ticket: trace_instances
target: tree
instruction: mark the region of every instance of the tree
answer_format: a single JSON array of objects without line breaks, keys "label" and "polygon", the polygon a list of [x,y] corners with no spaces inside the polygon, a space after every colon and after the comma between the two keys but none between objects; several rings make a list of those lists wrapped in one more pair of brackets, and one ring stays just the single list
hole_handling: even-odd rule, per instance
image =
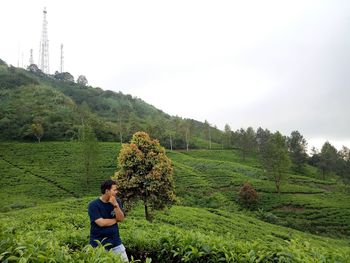
[{"label": "tree", "polygon": [[289,153],[291,160],[293,164],[293,170],[296,172],[302,173],[305,165],[307,161],[307,143],[304,137],[297,131],[293,131],[288,139],[288,145]]},{"label": "tree", "polygon": [[255,132],[253,128],[252,127],[248,127],[245,131],[242,127],[239,131],[239,146],[241,150],[242,156],[243,161],[245,161],[246,157],[248,154],[253,152],[256,145],[255,136]]},{"label": "tree", "polygon": [[72,76],[69,72],[65,72],[59,73],[61,72],[56,71],[54,75],[54,78],[58,80],[69,82],[74,82],[74,79],[73,74]]},{"label": "tree", "polygon": [[87,124],[83,124],[79,132],[79,138],[82,143],[83,163],[83,176],[85,183],[86,190],[88,190],[90,185],[90,180],[94,175],[97,171],[98,146],[98,145],[95,133],[91,126]]},{"label": "tree", "polygon": [[212,143],[211,138],[211,127],[210,123],[206,120],[205,119],[204,125],[205,129],[207,132],[207,136],[209,143],[209,149],[211,149],[211,141]]},{"label": "tree", "polygon": [[225,124],[224,131],[224,137],[226,148],[231,148],[231,142],[232,132],[231,128],[229,124]]},{"label": "tree", "polygon": [[77,81],[78,84],[85,86],[88,84],[87,78],[83,75],[79,75]]},{"label": "tree", "polygon": [[290,166],[290,161],[289,157],[285,138],[278,132],[276,132],[268,139],[267,143],[263,152],[261,152],[262,156],[262,163],[267,172],[270,177],[274,180],[277,192],[280,193],[280,185],[284,175],[288,170]]},{"label": "tree", "polygon": [[152,140],[146,132],[138,132],[133,135],[129,144],[123,144],[122,148],[119,154],[118,159],[120,169],[115,174],[113,178],[118,182],[118,188],[121,193],[122,197],[127,203],[131,204],[138,200],[142,200],[144,206],[145,216],[149,222],[152,218],[151,213],[155,210],[160,210],[175,203],[175,198],[174,189],[172,173],[173,175],[172,161],[165,155],[165,149],[161,146],[157,140]]},{"label": "tree", "polygon": [[337,149],[327,141],[328,142],[325,142],[321,149],[321,151],[319,155],[319,160],[317,164],[318,167],[321,171],[323,180],[325,180],[325,176],[329,173],[334,172],[336,168],[336,164],[339,157],[338,154]]},{"label": "tree", "polygon": [[34,135],[37,139],[40,144],[40,142],[42,137],[44,133],[44,130],[41,124],[42,123],[33,123],[31,126],[32,131]]}]

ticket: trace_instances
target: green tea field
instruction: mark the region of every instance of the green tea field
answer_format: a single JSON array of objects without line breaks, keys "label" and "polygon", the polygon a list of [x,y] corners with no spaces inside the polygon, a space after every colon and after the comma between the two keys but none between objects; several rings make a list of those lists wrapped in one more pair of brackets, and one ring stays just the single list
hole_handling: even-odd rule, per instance
[{"label": "green tea field", "polygon": [[[276,193],[274,183],[268,179],[257,159],[252,157],[243,162],[238,152],[231,150],[195,150],[166,152],[174,166],[174,178],[178,203],[167,211],[157,213],[153,222],[145,221],[142,206],[137,206],[127,213],[125,221],[120,224],[121,235],[128,252],[135,262],[350,262],[350,189],[334,177],[322,180],[310,166],[306,175],[290,174],[283,181],[280,194]],[[91,178],[88,186],[84,183],[81,144],[76,142],[45,142],[40,143],[0,143],[0,262],[118,262],[112,254],[105,252],[103,248],[93,249],[88,245],[89,232],[88,203],[99,195],[99,185],[101,181],[112,176],[117,169],[117,158],[121,144],[113,143],[98,143],[99,153],[96,157],[98,172]],[[237,194],[240,187],[248,180],[258,192],[260,202],[254,211],[242,209],[237,202]]]}]

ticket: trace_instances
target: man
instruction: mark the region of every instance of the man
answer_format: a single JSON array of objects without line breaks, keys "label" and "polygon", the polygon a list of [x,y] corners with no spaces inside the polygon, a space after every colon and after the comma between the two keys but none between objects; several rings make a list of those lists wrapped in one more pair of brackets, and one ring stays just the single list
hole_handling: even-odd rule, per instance
[{"label": "man", "polygon": [[88,210],[88,215],[89,213],[91,227],[90,228],[90,244],[95,248],[98,244],[96,240],[100,241],[103,245],[110,244],[105,246],[106,249],[112,249],[112,251],[121,256],[124,261],[128,262],[128,258],[123,244],[119,235],[119,229],[117,223],[123,221],[124,217],[124,212],[122,204],[120,200],[116,198],[118,192],[116,182],[112,180],[108,180],[101,183],[101,191],[102,195],[97,199],[89,203]]}]

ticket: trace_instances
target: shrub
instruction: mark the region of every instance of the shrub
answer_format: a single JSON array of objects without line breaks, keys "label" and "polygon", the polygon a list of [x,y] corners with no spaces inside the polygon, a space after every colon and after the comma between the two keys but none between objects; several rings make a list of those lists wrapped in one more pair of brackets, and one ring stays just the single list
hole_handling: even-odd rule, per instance
[{"label": "shrub", "polygon": [[240,204],[242,206],[250,209],[255,208],[258,202],[258,195],[256,191],[252,185],[250,183],[246,182],[240,189],[238,195],[238,201]]}]

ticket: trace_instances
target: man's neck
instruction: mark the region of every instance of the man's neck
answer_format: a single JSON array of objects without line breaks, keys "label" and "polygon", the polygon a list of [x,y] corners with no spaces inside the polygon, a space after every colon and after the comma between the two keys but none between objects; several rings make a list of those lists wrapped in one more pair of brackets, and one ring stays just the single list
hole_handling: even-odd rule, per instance
[{"label": "man's neck", "polygon": [[104,194],[100,196],[100,200],[104,202],[104,203],[108,203],[109,201],[109,196]]}]

